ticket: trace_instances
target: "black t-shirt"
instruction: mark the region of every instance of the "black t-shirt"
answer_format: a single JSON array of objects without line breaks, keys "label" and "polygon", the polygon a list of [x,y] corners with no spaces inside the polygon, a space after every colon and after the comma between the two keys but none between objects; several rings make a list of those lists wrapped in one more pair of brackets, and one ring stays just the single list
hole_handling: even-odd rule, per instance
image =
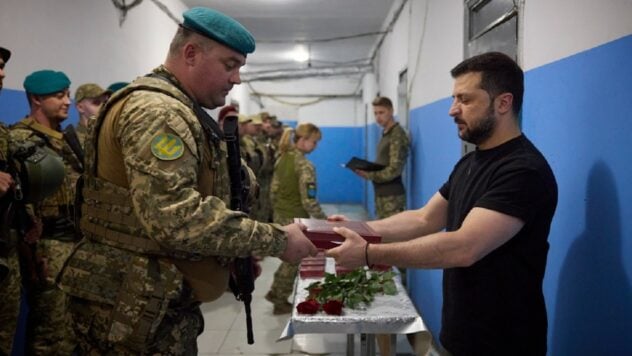
[{"label": "black t-shirt", "polygon": [[542,287],[548,249],[548,235],[552,218],[557,204],[557,185],[552,171],[546,160],[532,143],[523,135],[492,149],[475,151],[463,157],[456,165],[448,180],[440,189],[441,194],[448,202],[447,231],[457,231],[472,208],[479,207],[496,211],[521,219],[526,224],[515,236],[470,267],[444,269],[443,292],[442,328],[440,338],[444,347],[454,355],[545,355],[547,347],[547,319]]}]

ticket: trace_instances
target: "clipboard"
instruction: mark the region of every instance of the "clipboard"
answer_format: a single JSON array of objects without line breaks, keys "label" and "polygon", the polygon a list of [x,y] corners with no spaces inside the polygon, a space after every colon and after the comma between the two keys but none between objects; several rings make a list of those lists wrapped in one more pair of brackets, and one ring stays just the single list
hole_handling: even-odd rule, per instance
[{"label": "clipboard", "polygon": [[352,169],[357,169],[365,171],[378,171],[383,169],[387,166],[381,164],[365,160],[354,156],[343,166],[346,168]]}]

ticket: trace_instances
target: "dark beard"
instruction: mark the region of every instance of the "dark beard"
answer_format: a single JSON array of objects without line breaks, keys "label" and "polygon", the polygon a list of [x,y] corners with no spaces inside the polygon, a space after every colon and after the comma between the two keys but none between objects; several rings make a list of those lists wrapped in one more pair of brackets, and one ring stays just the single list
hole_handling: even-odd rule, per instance
[{"label": "dark beard", "polygon": [[465,141],[478,146],[489,138],[492,134],[495,128],[496,124],[496,118],[493,112],[493,108],[490,108],[486,117],[481,120],[474,126],[469,130],[465,129],[460,138]]}]

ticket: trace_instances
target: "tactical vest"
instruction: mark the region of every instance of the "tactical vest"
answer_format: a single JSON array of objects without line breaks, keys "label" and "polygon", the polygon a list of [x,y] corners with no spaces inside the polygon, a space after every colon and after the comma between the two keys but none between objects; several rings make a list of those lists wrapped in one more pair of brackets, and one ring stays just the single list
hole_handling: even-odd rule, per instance
[{"label": "tactical vest", "polygon": [[296,170],[296,155],[302,154],[295,149],[292,149],[280,157],[275,167],[275,179],[278,179],[280,190],[274,193],[273,207],[275,214],[283,218],[295,218],[293,217],[309,218],[310,216],[303,206],[301,199],[299,187],[299,176]]},{"label": "tactical vest", "polygon": [[[33,117],[27,117],[11,127],[12,139],[22,144],[26,142],[31,142],[36,146],[45,146],[49,148],[48,153],[52,155],[52,151],[62,157],[65,171],[61,177],[62,183],[57,190],[37,203],[38,214],[41,218],[43,223],[42,238],[66,241],[75,241],[74,211],[75,185],[82,169],[82,165],[77,157],[72,151],[66,142],[63,133],[59,131],[40,124]],[[34,174],[32,179],[38,178]],[[50,176],[45,178],[54,178]]]},{"label": "tactical vest", "polygon": [[[85,143],[85,169],[82,193],[83,199],[80,223],[82,232],[88,240],[115,248],[103,254],[117,254],[131,260],[136,267],[128,268],[116,295],[99,295],[99,291],[73,284],[72,276],[60,283],[71,294],[112,305],[112,326],[109,337],[112,342],[124,342],[129,345],[145,342],[159,325],[171,299],[176,298],[182,289],[182,279],[186,280],[192,289],[194,298],[200,301],[216,300],[226,290],[228,283],[228,269],[220,265],[215,257],[203,257],[187,252],[166,250],[150,238],[134,212],[121,153],[114,150],[103,150],[97,155],[99,135],[119,115],[132,92],[138,90],[158,92],[190,105],[191,101],[179,90],[165,81],[157,78],[143,77],[115,93],[89,127],[89,138]],[[226,182],[217,182],[209,168],[225,164],[226,152],[211,152],[211,147],[204,142],[196,142],[200,163],[198,189],[202,196],[213,194],[228,200],[228,195],[219,188]],[[97,177],[97,167],[112,166],[116,175],[108,178],[116,183]],[[70,262],[73,271],[81,269],[77,265],[90,262],[72,262],[82,256],[72,256]],[[115,271],[107,271],[115,276]]]}]

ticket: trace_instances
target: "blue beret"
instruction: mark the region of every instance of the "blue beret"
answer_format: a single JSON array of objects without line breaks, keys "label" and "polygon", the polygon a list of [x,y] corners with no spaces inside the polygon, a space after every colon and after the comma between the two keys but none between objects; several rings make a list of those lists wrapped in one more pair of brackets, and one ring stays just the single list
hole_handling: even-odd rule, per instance
[{"label": "blue beret", "polygon": [[41,70],[32,73],[25,78],[23,85],[27,93],[38,95],[43,95],[55,93],[63,90],[69,88],[71,82],[67,76],[62,71],[45,70]]},{"label": "blue beret", "polygon": [[188,10],[183,13],[184,21],[182,25],[187,28],[207,37],[217,41],[237,51],[244,55],[254,52],[255,48],[255,40],[251,33],[242,25],[234,19],[222,13],[212,9],[203,7],[195,7]]}]

